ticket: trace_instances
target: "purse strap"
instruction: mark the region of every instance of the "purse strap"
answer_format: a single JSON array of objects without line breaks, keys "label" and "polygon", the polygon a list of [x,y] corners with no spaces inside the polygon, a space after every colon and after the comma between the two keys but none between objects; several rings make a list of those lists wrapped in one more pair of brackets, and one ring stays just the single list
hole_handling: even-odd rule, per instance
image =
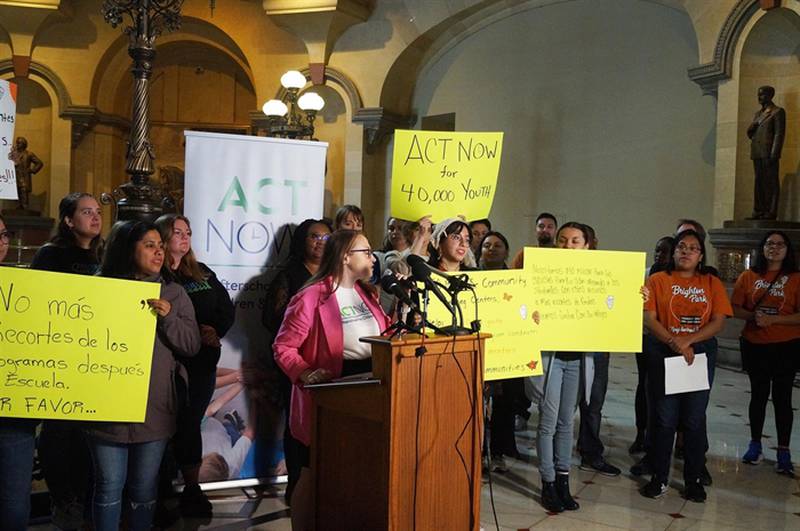
[{"label": "purse strap", "polygon": [[770,282],[763,294],[760,296],[758,300],[754,303],[752,311],[755,312],[755,311],[758,306],[764,299],[769,293],[770,290],[777,280],[780,275],[780,271],[779,271],[774,280]]}]

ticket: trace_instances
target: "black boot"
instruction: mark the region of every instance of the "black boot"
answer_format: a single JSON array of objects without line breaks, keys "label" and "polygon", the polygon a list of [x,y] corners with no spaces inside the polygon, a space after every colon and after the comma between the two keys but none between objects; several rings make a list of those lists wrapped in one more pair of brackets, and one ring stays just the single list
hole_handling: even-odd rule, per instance
[{"label": "black boot", "polygon": [[541,501],[543,506],[548,512],[555,513],[560,513],[564,511],[564,506],[556,490],[556,486],[555,482],[550,482],[542,481],[542,488]]},{"label": "black boot", "polygon": [[556,477],[555,486],[556,492],[564,510],[568,510],[570,511],[579,509],[579,505],[573,498],[569,489],[569,477],[567,473],[557,472]]}]

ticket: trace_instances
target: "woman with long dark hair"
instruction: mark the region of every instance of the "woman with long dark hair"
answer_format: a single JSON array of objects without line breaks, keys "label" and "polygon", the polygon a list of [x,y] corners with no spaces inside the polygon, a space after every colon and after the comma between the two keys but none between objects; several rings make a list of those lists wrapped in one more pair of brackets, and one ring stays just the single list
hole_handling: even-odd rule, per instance
[{"label": "woman with long dark hair", "polygon": [[777,432],[777,453],[776,472],[793,477],[794,473],[789,447],[793,422],[792,399],[792,388],[798,365],[798,352],[800,344],[800,278],[791,241],[784,232],[772,230],[761,239],[752,267],[741,274],[736,283],[732,297],[735,316],[746,321],[741,340],[743,367],[748,374],[751,385],[749,412],[751,438],[748,449],[742,458],[743,463],[758,464],[764,458],[761,443],[767,403],[771,392]]},{"label": "woman with long dark hair", "polygon": [[191,243],[192,232],[189,220],[184,216],[176,214],[166,214],[156,219],[156,225],[166,246],[166,258],[167,266],[177,283],[183,287],[192,302],[201,338],[201,348],[196,356],[177,358],[187,371],[188,379],[188,407],[181,410],[174,442],[175,455],[184,480],[184,487],[179,500],[182,514],[189,516],[212,516],[212,505],[199,487],[199,473],[202,456],[201,420],[215,390],[217,364],[221,354],[220,340],[234,324],[235,310],[226,289],[221,284],[212,270],[195,258]]},{"label": "woman with long dark hair", "polygon": [[474,270],[476,266],[475,259],[471,250],[471,234],[468,224],[460,218],[450,218],[437,223],[432,234],[429,264],[445,272],[453,272],[465,270]]},{"label": "woman with long dark hair", "polygon": [[[333,233],[327,240],[322,261],[318,270],[299,293],[293,297],[286,311],[283,322],[273,345],[275,360],[293,383],[289,421],[292,436],[301,443],[300,458],[303,469],[309,465],[311,437],[311,395],[302,385],[324,381],[331,378],[371,371],[371,350],[369,345],[359,341],[360,337],[379,335],[391,322],[379,305],[375,287],[368,282],[371,276],[374,259],[368,239],[357,231],[340,230]],[[303,484],[306,473],[302,471],[290,500],[294,512],[303,513],[307,508],[301,507],[307,500],[307,488]]]},{"label": "woman with long dark hair", "polygon": [[185,373],[175,356],[191,357],[201,348],[201,339],[192,303],[185,291],[178,283],[168,280],[169,272],[164,267],[165,252],[160,233],[154,224],[141,221],[126,221],[115,224],[109,236],[104,258],[99,272],[99,276],[160,283],[160,297],[146,301],[157,315],[157,320],[145,419],[143,423],[93,423],[86,429],[94,466],[93,523],[96,531],[118,531],[124,490],[128,500],[128,528],[133,531],[150,530],[157,497],[159,468],[167,442],[175,433],[179,388],[185,385]]},{"label": "woman with long dark hair", "polygon": [[[72,421],[48,419],[43,422],[38,444],[38,454],[51,499],[52,517],[54,524],[63,529],[74,529],[83,526],[86,493],[90,485],[91,459],[81,425]],[[94,275],[100,263],[102,216],[101,207],[90,193],[74,192],[63,197],[59,204],[59,221],[55,235],[36,252],[31,264],[32,269],[87,275]]]},{"label": "woman with long dark hair", "polygon": [[648,277],[647,284],[650,296],[644,307],[644,323],[649,333],[647,337],[648,367],[648,384],[653,400],[653,423],[652,452],[648,455],[653,471],[651,481],[640,491],[644,497],[659,498],[667,492],[671,453],[677,427],[680,422],[684,435],[684,498],[701,504],[707,497],[701,481],[705,460],[706,412],[710,389],[670,394],[665,393],[665,380],[671,377],[665,370],[665,359],[682,356],[688,365],[695,363],[695,354],[706,353],[709,389],[712,384],[717,350],[716,335],[721,331],[725,321],[733,312],[724,287],[717,277],[709,273],[705,266],[705,245],[700,235],[695,230],[687,230],[676,235],[667,269]]},{"label": "woman with long dark hair", "polygon": [[[333,229],[326,220],[306,219],[296,227],[292,235],[288,260],[272,281],[267,290],[262,317],[262,322],[274,338],[281,326],[288,303],[318,270],[321,264],[326,243]],[[289,479],[284,496],[287,501],[291,499],[291,495],[303,465],[302,454],[303,450],[302,445],[292,436],[289,424],[292,383],[283,371],[279,369],[278,374],[280,391],[283,402],[285,424],[284,429],[283,448]]]}]

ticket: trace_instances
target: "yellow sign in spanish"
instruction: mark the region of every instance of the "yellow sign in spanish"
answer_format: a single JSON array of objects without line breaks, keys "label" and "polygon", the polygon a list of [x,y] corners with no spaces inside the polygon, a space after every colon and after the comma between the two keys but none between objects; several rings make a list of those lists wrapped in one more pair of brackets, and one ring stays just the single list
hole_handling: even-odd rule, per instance
[{"label": "yellow sign in spanish", "polygon": [[532,289],[528,307],[540,313],[540,332],[537,336],[538,347],[544,350],[589,352],[641,352],[642,314],[643,305],[640,293],[645,271],[645,252],[635,252],[534,248],[524,248],[524,270],[528,283]]},{"label": "yellow sign in spanish", "polygon": [[[474,319],[476,301],[482,329],[493,335],[486,343],[484,380],[494,380],[542,374],[541,357],[536,337],[539,333],[538,327],[533,319],[533,310],[530,305],[531,287],[524,270],[471,271],[466,274],[475,285],[475,294],[466,291],[459,294],[459,303],[467,324]],[[428,320],[438,327],[451,325],[451,315],[439,300],[431,295],[428,311]]]},{"label": "yellow sign in spanish", "polygon": [[461,214],[469,221],[488,217],[495,194],[502,150],[503,132],[456,132],[396,130],[394,140],[391,193],[391,215],[396,218],[415,221],[427,215],[431,215],[433,223]]},{"label": "yellow sign in spanish", "polygon": [[19,269],[0,267],[0,417],[11,417],[97,421],[144,422],[156,323],[156,316],[145,301],[159,296],[159,283],[142,282]]}]

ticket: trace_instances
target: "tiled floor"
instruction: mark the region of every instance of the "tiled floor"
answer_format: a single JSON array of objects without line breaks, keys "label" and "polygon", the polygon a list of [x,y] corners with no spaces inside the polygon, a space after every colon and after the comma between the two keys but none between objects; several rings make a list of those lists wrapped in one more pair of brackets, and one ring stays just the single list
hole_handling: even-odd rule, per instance
[{"label": "tiled floor", "polygon": [[[748,443],[747,410],[749,384],[744,374],[724,369],[718,370],[708,411],[709,444],[708,466],[714,479],[706,504],[690,503],[680,497],[681,460],[674,462],[672,487],[667,495],[659,500],[645,499],[636,491],[644,481],[630,476],[627,470],[635,460],[626,451],[634,436],[633,402],[637,369],[632,355],[614,355],[612,360],[608,395],[604,409],[603,440],[607,447],[606,459],[625,470],[621,477],[611,478],[578,470],[575,459],[571,481],[572,489],[582,507],[578,511],[549,516],[539,504],[540,480],[537,472],[533,429],[518,433],[518,447],[525,457],[521,460],[506,460],[511,468],[506,474],[493,474],[494,505],[501,530],[530,529],[654,529],[676,531],[687,529],[800,529],[800,481],[775,474],[773,468],[775,451],[766,449],[774,445],[775,435],[772,412],[768,411],[765,446],[766,461],[756,466],[741,464],[740,458]],[[249,499],[242,490],[214,494],[215,518],[210,522],[180,522],[171,529],[257,530],[289,530],[290,526],[286,509],[279,497]],[[495,529],[488,484],[484,484],[481,510],[482,526],[487,530]],[[795,428],[791,450],[796,459],[800,456],[800,435]]]}]

